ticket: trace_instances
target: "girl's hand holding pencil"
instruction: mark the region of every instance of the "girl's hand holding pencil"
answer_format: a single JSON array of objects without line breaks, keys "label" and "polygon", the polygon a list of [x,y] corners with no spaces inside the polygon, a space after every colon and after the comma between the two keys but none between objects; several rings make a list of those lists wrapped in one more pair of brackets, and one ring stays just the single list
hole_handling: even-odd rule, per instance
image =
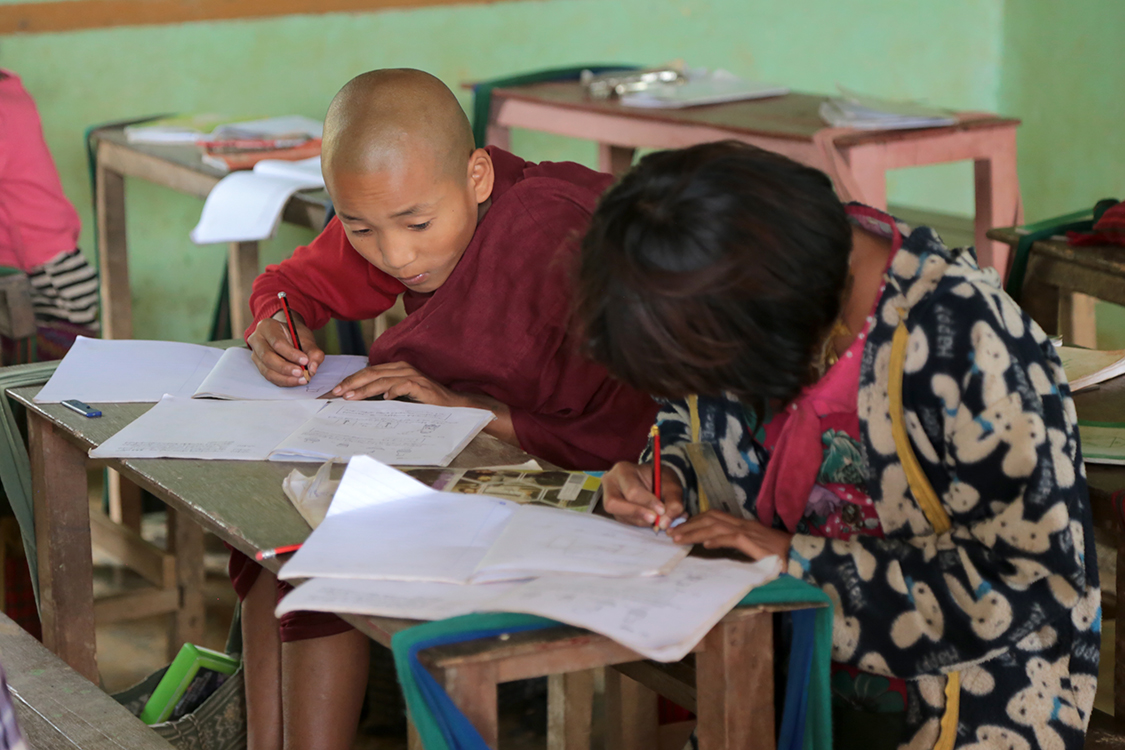
[{"label": "girl's hand holding pencil", "polygon": [[653,527],[659,521],[658,529],[667,529],[679,518],[684,515],[683,489],[676,473],[666,465],[662,467],[660,487],[661,497],[654,495],[653,465],[622,462],[617,464],[602,477],[603,507],[619,521],[633,525]]},{"label": "girl's hand holding pencil", "polygon": [[304,323],[299,314],[292,312],[292,323],[299,347],[293,345],[287,322],[282,310],[273,317],[260,321],[248,340],[254,363],[265,378],[276,385],[287,387],[306,385],[324,359],[324,352],[317,346],[313,333]]}]

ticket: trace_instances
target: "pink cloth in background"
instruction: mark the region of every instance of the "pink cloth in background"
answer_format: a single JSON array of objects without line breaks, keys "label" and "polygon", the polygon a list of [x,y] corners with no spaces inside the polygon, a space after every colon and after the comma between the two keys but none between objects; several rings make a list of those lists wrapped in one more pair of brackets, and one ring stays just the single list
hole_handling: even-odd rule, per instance
[{"label": "pink cloth in background", "polygon": [[58,255],[76,249],[81,226],[78,214],[63,192],[56,166],[47,147],[36,105],[18,77],[9,71],[0,69],[0,147],[0,265],[20,268],[25,271],[45,263]]}]

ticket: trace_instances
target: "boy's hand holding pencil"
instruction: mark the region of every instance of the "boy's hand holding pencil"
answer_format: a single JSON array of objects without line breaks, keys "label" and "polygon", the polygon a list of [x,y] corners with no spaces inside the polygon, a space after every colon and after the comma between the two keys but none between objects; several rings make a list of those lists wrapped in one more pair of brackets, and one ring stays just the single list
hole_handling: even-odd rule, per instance
[{"label": "boy's hand holding pencil", "polygon": [[[260,321],[248,340],[252,353],[252,359],[265,379],[279,386],[293,387],[307,384],[325,358],[324,353],[317,345],[312,331],[306,326],[298,313],[289,310],[291,320],[287,320],[284,309],[269,318]],[[296,337],[296,347],[293,338],[294,333]]]}]

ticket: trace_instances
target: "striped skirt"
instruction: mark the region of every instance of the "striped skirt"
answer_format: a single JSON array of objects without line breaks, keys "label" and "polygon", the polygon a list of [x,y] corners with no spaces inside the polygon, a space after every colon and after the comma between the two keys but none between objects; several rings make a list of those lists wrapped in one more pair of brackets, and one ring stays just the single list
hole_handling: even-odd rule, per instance
[{"label": "striped skirt", "polygon": [[60,254],[44,264],[28,271],[35,317],[44,322],[61,321],[98,330],[98,283],[97,272],[78,249]]}]

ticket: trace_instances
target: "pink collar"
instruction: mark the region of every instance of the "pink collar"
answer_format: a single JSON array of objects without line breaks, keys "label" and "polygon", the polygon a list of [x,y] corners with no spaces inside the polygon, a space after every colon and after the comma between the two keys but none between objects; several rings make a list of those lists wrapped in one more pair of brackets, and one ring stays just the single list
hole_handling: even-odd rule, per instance
[{"label": "pink collar", "polygon": [[[765,425],[765,446],[771,453],[756,506],[759,521],[768,526],[772,524],[775,509],[788,530],[793,531],[804,513],[823,460],[820,418],[833,413],[856,414],[860,366],[868,334],[885,287],[884,281],[864,327],[836,363],[816,382],[806,388],[789,404]],[[847,209],[850,220],[862,228],[892,240],[892,251],[888,260],[888,269],[902,243],[901,234],[894,219],[884,212],[857,204],[850,204]]]}]

